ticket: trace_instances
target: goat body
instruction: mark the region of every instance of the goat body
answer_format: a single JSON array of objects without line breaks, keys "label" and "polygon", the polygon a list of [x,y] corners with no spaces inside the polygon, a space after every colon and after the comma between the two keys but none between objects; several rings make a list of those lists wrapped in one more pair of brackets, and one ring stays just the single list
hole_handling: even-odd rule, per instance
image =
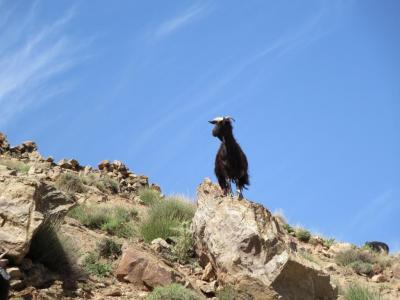
[{"label": "goat body", "polygon": [[389,252],[389,246],[385,243],[377,241],[370,241],[372,242],[367,242],[364,244],[373,250],[373,251],[388,254]]},{"label": "goat body", "polygon": [[249,185],[248,164],[246,156],[235,139],[232,132],[231,117],[224,117],[222,118],[217,118],[209,122],[216,125],[213,130],[213,135],[221,140],[221,144],[217,153],[215,161],[215,174],[218,180],[218,182],[225,195],[231,192],[231,182],[235,182],[239,198],[242,198],[242,189]]}]

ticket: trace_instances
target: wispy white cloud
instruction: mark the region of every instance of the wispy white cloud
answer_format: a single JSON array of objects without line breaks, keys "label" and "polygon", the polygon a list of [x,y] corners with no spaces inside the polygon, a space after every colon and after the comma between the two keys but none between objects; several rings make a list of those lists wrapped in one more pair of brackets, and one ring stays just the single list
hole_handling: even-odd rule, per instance
[{"label": "wispy white cloud", "polygon": [[[242,85],[240,90],[235,96],[228,100],[224,101],[218,100],[218,105],[215,104],[215,99],[237,79],[244,74],[251,67],[263,61],[264,68],[278,59],[295,52],[295,51],[308,46],[331,32],[336,25],[336,20],[345,8],[342,2],[333,4],[329,1],[322,1],[319,9],[309,18],[292,30],[274,40],[266,42],[263,47],[254,50],[253,52],[241,57],[232,56],[228,62],[226,59],[220,67],[220,72],[216,71],[211,84],[209,80],[205,80],[208,85],[194,88],[183,95],[178,95],[176,101],[177,105],[173,107],[150,126],[144,129],[140,137],[135,140],[135,150],[137,151],[142,147],[167,124],[172,122],[186,115],[191,115],[191,124],[182,128],[180,134],[175,134],[175,139],[171,142],[176,142],[179,137],[184,139],[197,124],[204,121],[204,117],[208,117],[214,113],[225,114],[224,110],[235,102],[243,103],[252,98],[246,96],[256,83],[257,79],[255,74],[250,74],[253,81],[246,86]],[[155,36],[158,37],[171,33],[177,30],[206,13],[206,7],[192,7],[183,13],[164,23],[157,28]],[[182,98],[190,98],[191,101],[182,103]],[[274,69],[271,68],[268,72],[273,73]],[[197,113],[201,109],[202,113]],[[206,105],[212,103],[214,105]]]},{"label": "wispy white cloud", "polygon": [[360,227],[365,228],[371,226],[381,221],[385,216],[387,214],[392,212],[391,207],[394,202],[393,190],[386,190],[370,201],[366,202],[365,206],[358,211],[354,216],[350,224],[350,229],[352,229]]},{"label": "wispy white cloud", "polygon": [[[77,53],[83,45],[66,34],[65,29],[77,11],[73,8],[61,17],[48,24],[40,24],[38,8],[35,3],[31,8],[22,15],[18,10],[12,8],[0,10],[0,19],[5,20],[0,35],[0,126],[4,125],[21,112],[32,106],[51,99],[56,95],[66,90],[66,84],[55,84],[54,80],[56,76],[69,69],[78,62]],[[25,18],[25,22],[18,22],[21,18]]]},{"label": "wispy white cloud", "polygon": [[160,24],[152,33],[151,39],[156,40],[171,34],[177,31],[182,29],[186,26],[199,19],[203,16],[207,10],[207,6],[203,4],[199,4],[192,6],[182,12],[168,20]]}]

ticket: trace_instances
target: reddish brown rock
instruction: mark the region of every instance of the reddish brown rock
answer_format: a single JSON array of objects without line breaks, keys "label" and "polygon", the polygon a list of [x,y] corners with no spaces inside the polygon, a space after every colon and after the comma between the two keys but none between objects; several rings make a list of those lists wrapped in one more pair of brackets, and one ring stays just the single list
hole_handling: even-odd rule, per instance
[{"label": "reddish brown rock", "polygon": [[37,144],[35,142],[31,141],[24,141],[26,142],[22,143],[22,146],[24,150],[24,152],[32,152],[37,150]]},{"label": "reddish brown rock", "polygon": [[170,284],[176,281],[177,275],[174,270],[148,252],[131,247],[124,250],[122,258],[116,271],[116,276],[118,280],[132,283],[138,286],[141,286],[145,288],[153,288],[160,285],[163,286]]},{"label": "reddish brown rock", "polygon": [[72,165],[70,164],[69,160],[65,159],[61,159],[57,164],[59,164],[57,165],[64,169],[72,169]]},{"label": "reddish brown rock", "polygon": [[64,169],[68,169],[77,171],[81,169],[81,166],[80,166],[78,161],[74,159],[63,159],[58,162],[58,164],[59,166]]},{"label": "reddish brown rock", "polygon": [[69,162],[72,167],[73,170],[80,170],[82,168],[77,160],[73,159],[70,159]]},{"label": "reddish brown rock", "polygon": [[98,165],[99,170],[109,171],[108,170],[110,169],[111,165],[110,161],[108,160],[105,160],[101,161]]}]

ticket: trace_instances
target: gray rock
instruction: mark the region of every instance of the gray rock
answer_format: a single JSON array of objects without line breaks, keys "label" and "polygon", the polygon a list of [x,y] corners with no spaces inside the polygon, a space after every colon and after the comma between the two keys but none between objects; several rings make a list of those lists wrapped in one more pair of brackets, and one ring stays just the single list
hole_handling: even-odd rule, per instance
[{"label": "gray rock", "polygon": [[199,186],[198,190],[197,209],[192,224],[195,237],[195,249],[203,267],[210,262],[220,283],[227,284],[234,284],[240,290],[246,293],[254,299],[336,299],[337,291],[330,283],[330,276],[319,270],[314,269],[306,260],[292,253],[285,241],[285,234],[271,213],[261,205],[245,200],[238,201],[238,199],[230,197],[222,197],[219,187],[208,180]]},{"label": "gray rock", "polygon": [[14,259],[18,264],[22,260],[28,251],[32,237],[39,228],[41,224],[50,218],[58,219],[63,218],[70,208],[75,205],[74,200],[66,196],[54,187],[46,183],[29,178],[10,176],[3,177],[0,175],[0,213],[0,252],[10,251],[7,254]]}]

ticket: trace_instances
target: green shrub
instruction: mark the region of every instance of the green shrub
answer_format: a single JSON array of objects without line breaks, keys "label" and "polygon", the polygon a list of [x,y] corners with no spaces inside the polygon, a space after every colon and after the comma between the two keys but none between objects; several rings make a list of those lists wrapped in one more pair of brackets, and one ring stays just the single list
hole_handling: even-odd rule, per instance
[{"label": "green shrub", "polygon": [[307,260],[317,264],[320,265],[320,263],[317,258],[310,253],[306,251],[300,251],[299,254],[304,258]]},{"label": "green shrub", "polygon": [[99,180],[99,177],[93,174],[82,175],[81,173],[80,178],[83,184],[91,186],[94,185],[95,182]]},{"label": "green shrub", "polygon": [[361,250],[353,248],[352,249],[348,249],[340,252],[336,255],[335,259],[337,263],[343,266],[345,266],[349,265],[354,262],[359,261],[369,263],[374,263],[374,259],[373,255],[369,252],[365,250]]},{"label": "green shrub", "polygon": [[115,180],[112,178],[108,176],[104,176],[100,177],[93,174],[89,174],[85,176],[81,176],[81,179],[84,184],[96,187],[97,188],[102,192],[104,193],[108,193],[117,194],[119,191],[119,183]]},{"label": "green shrub", "polygon": [[296,228],[295,234],[296,236],[300,241],[307,242],[309,241],[311,237],[311,233],[307,230],[306,229],[298,228],[297,230]]},{"label": "green shrub", "polygon": [[237,299],[238,295],[237,291],[232,286],[228,285],[221,290],[217,292],[217,299],[220,300],[233,300]]},{"label": "green shrub", "polygon": [[10,159],[6,159],[0,158],[0,165],[3,165],[9,168],[17,171],[18,173],[27,174],[31,166],[21,161],[12,160]]},{"label": "green shrub", "polygon": [[100,229],[106,231],[110,234],[126,238],[131,237],[134,233],[134,227],[131,220],[137,219],[138,212],[134,209],[129,210],[123,207],[117,206],[112,207],[98,206],[90,206],[80,205],[71,210],[68,215],[71,217],[76,219],[86,226],[92,229]]},{"label": "green shrub", "polygon": [[335,258],[336,262],[340,265],[344,266],[348,266],[353,269],[356,273],[361,274],[371,275],[373,272],[373,264],[378,263],[376,264],[380,264],[383,268],[386,266],[383,260],[381,260],[379,255],[367,251],[369,250],[352,248],[338,253]]},{"label": "green shrub", "polygon": [[149,188],[144,188],[139,191],[139,197],[143,202],[146,206],[150,206],[160,202],[161,198],[160,197],[160,193],[157,191],[153,189]]},{"label": "green shrub", "polygon": [[336,255],[335,260],[339,265],[346,266],[358,260],[359,260],[358,251],[355,249],[346,249],[348,250],[341,251]]},{"label": "green shrub", "polygon": [[373,273],[373,267],[371,263],[361,261],[360,259],[349,264],[348,266],[354,270],[357,274],[361,274],[370,275]]},{"label": "green shrub", "polygon": [[108,238],[104,238],[97,244],[97,248],[100,256],[106,258],[115,258],[121,255],[122,253],[122,249],[121,251],[122,246],[121,244],[116,242],[112,239]]},{"label": "green shrub", "polygon": [[103,224],[107,222],[110,213],[110,209],[105,207],[98,206],[94,206],[78,205],[71,210],[67,215],[76,219],[82,223],[83,225],[92,229],[100,229]]},{"label": "green shrub", "polygon": [[76,249],[71,241],[59,231],[60,224],[55,221],[50,220],[40,226],[39,230],[34,235],[32,239],[28,255],[31,259],[44,265],[49,269],[63,275],[70,277],[79,277],[83,272],[77,263],[78,258]]},{"label": "green shrub", "polygon": [[84,260],[83,265],[86,271],[91,274],[100,277],[104,277],[109,275],[112,269],[111,265],[107,263],[103,263],[99,261],[100,259],[99,255],[97,253],[93,252],[89,252],[87,256],[86,256]]},{"label": "green shrub", "polygon": [[150,210],[151,214],[158,217],[163,218],[174,220],[181,222],[187,221],[191,221],[194,215],[196,209],[194,205],[187,200],[181,197],[169,197],[164,201],[160,202],[157,206]]},{"label": "green shrub", "polygon": [[119,183],[115,180],[107,176],[101,178],[100,179],[95,185],[99,190],[105,193],[110,192],[113,194],[117,194],[119,191]]},{"label": "green shrub", "polygon": [[382,299],[379,294],[371,291],[367,288],[361,286],[357,284],[351,284],[345,292],[344,296],[344,300],[378,300]]},{"label": "green shrub", "polygon": [[110,220],[105,223],[101,226],[101,229],[109,233],[109,234],[117,236],[123,238],[128,238],[134,235],[135,234],[135,230],[134,225],[130,222],[118,219],[112,218]]},{"label": "green shrub", "polygon": [[64,173],[59,176],[56,181],[56,187],[62,191],[69,194],[80,193],[82,193],[86,191],[86,190],[80,177],[72,173]]},{"label": "green shrub", "polygon": [[203,299],[194,292],[194,291],[187,289],[181,285],[174,283],[164,287],[157,287],[148,295],[146,299],[149,300],[200,300]]},{"label": "green shrub", "polygon": [[172,249],[172,254],[174,255],[178,262],[182,263],[186,263],[190,260],[188,259],[193,256],[193,235],[189,227],[191,223],[185,222],[183,222],[181,226],[175,229],[177,233],[176,240],[176,242]]},{"label": "green shrub", "polygon": [[140,226],[139,230],[143,238],[146,242],[150,242],[156,238],[161,238],[165,239],[176,235],[176,230],[182,223],[186,221],[190,222],[194,216],[195,208],[192,204],[177,197],[172,197],[151,206],[147,217]]},{"label": "green shrub", "polygon": [[293,233],[295,232],[294,228],[290,225],[286,223],[283,225],[284,230],[289,234]]},{"label": "green shrub", "polygon": [[330,238],[328,239],[324,238],[323,241],[323,246],[328,247],[326,248],[330,248],[335,242],[335,239],[334,238]]}]

